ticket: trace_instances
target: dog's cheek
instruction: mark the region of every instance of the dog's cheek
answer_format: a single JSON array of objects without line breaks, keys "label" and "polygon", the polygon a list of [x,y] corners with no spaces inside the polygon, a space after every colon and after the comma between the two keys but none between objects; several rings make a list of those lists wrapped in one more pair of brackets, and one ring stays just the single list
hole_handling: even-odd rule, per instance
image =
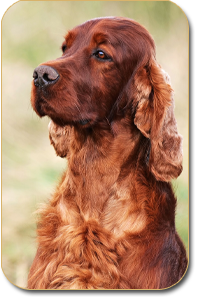
[{"label": "dog's cheek", "polygon": [[103,73],[99,78],[98,85],[93,87],[93,97],[94,97],[98,107],[100,106],[102,110],[104,113],[108,113],[112,108],[112,107],[119,96],[121,91],[122,80],[119,73],[114,70],[111,71],[106,73]]}]

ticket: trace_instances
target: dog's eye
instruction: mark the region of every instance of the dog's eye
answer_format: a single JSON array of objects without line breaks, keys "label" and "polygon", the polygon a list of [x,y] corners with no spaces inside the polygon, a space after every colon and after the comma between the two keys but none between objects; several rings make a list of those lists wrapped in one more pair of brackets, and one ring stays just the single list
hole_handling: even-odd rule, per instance
[{"label": "dog's eye", "polygon": [[61,48],[63,53],[66,51],[67,47],[67,45],[65,43],[64,46],[63,44]]},{"label": "dog's eye", "polygon": [[101,60],[110,60],[110,58],[106,53],[101,50],[97,50],[94,54],[96,58],[100,59]]},{"label": "dog's eye", "polygon": [[95,55],[97,56],[95,57],[102,59],[106,59],[107,58],[106,54],[102,51],[97,51]]}]

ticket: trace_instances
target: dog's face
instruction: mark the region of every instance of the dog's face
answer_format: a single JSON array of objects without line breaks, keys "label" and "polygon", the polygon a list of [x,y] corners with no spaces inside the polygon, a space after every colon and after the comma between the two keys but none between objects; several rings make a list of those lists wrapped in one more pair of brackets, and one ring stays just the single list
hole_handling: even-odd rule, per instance
[{"label": "dog's face", "polygon": [[[122,18],[102,18],[89,21],[68,32],[62,47],[63,55],[58,59],[44,63],[36,68],[33,75],[34,79],[32,86],[31,102],[34,109],[40,117],[47,115],[59,126],[72,125],[86,129],[95,125],[100,129],[105,128],[110,130],[115,121],[120,121],[125,117],[127,126],[135,126],[144,136],[150,140],[151,148],[148,163],[149,168],[157,179],[167,181],[177,177],[182,169],[182,139],[177,131],[176,121],[173,112],[173,94],[168,78],[156,61],[154,42],[147,30],[135,21]],[[85,130],[85,134],[93,132]]]},{"label": "dog's face", "polygon": [[[133,73],[145,56],[150,56],[151,49],[153,49],[153,41],[144,28],[131,20],[119,18],[103,18],[89,21],[68,32],[62,45],[63,54],[60,58],[41,64],[34,72],[34,77],[31,100],[33,108],[39,116],[47,115],[59,125],[78,124],[85,127],[90,126],[104,120],[110,116],[113,106],[125,96],[125,90],[128,82]],[[147,39],[143,37],[145,32]]]}]

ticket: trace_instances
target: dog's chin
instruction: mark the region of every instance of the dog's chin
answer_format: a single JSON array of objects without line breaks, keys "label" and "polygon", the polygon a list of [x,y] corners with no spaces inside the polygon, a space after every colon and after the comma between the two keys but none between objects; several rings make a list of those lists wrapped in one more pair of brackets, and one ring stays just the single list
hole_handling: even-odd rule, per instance
[{"label": "dog's chin", "polygon": [[49,115],[49,114],[52,110],[49,106],[47,102],[43,99],[42,98],[40,99],[35,99],[37,100],[33,101],[33,104],[32,105],[34,110],[39,117],[43,117],[47,115]]},{"label": "dog's chin", "polygon": [[68,125],[80,127],[78,128],[87,128],[91,127],[97,123],[97,117],[93,113],[90,117],[89,114],[85,114],[86,116],[80,119],[76,116],[75,119],[72,115],[64,114],[60,115],[56,110],[49,105],[49,103],[42,98],[38,99],[36,99],[33,103],[33,108],[36,113],[40,117],[48,116],[53,122],[59,126],[63,127]]},{"label": "dog's chin", "polygon": [[33,106],[34,111],[36,112],[39,117],[41,117],[41,118],[46,116],[50,118],[53,122],[59,126],[63,127],[64,126],[69,125],[71,122],[68,120],[63,120],[63,118],[59,117],[59,116],[56,112],[45,100],[41,98],[41,99],[35,101],[34,105]]},{"label": "dog's chin", "polygon": [[90,119],[76,120],[64,120],[58,117],[52,116],[54,117],[50,116],[49,116],[53,122],[59,126],[64,127],[62,126],[66,126],[68,125],[77,127],[82,128],[87,128],[91,127],[96,123]]}]

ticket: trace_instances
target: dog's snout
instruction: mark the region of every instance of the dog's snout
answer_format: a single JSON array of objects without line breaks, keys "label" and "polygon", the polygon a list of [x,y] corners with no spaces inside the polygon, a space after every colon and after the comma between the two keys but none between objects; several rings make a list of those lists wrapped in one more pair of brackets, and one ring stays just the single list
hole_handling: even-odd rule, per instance
[{"label": "dog's snout", "polygon": [[53,84],[58,80],[59,76],[58,72],[53,68],[49,66],[41,65],[36,68],[33,73],[34,82],[35,86],[39,87],[43,87],[49,85],[49,84]]}]

